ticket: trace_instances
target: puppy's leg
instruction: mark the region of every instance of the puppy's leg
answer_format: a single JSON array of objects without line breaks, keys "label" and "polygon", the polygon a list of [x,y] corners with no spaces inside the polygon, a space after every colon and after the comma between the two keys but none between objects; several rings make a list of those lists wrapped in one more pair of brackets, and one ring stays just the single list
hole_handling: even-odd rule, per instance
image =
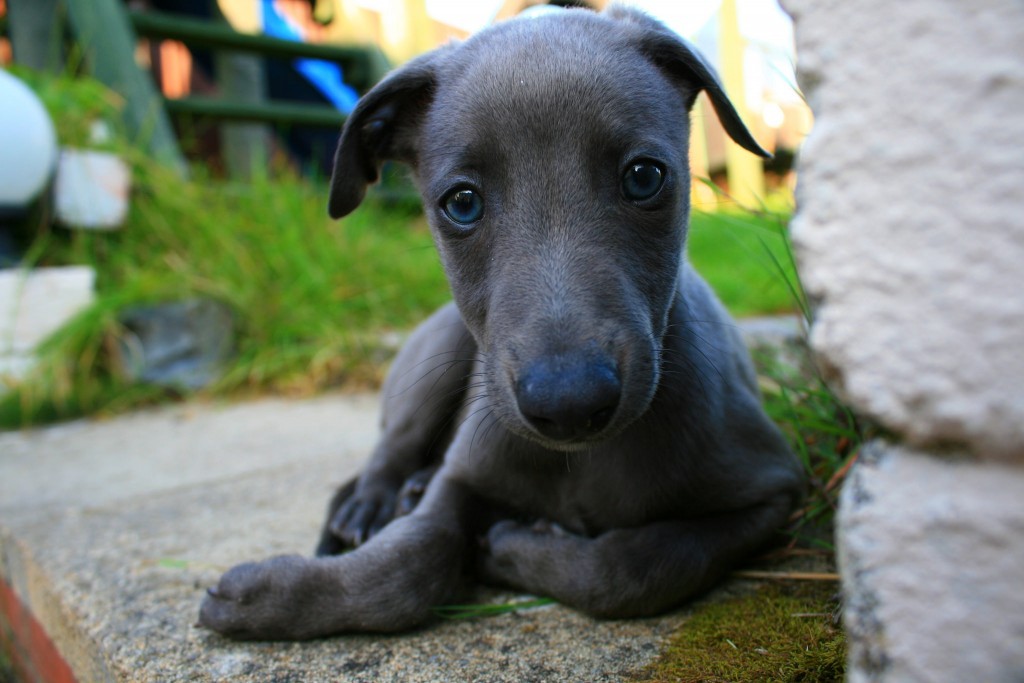
[{"label": "puppy's leg", "polygon": [[767,542],[773,532],[784,525],[793,501],[789,495],[781,495],[765,504],[720,515],[688,520],[665,521],[635,528],[614,529],[592,538],[574,535],[547,524],[525,525],[510,521],[498,522],[487,534],[488,552],[482,558],[482,572],[488,580],[549,597],[592,615],[609,619],[658,614],[711,586],[740,559]]},{"label": "puppy's leg", "polygon": [[350,499],[355,491],[359,478],[353,478],[338,488],[329,503],[326,521],[321,530],[315,553],[318,557],[338,554],[350,548],[347,544],[332,531],[331,524],[338,510],[346,501]]},{"label": "puppy's leg", "polygon": [[205,598],[200,609],[200,625],[237,639],[307,639],[348,631],[392,632],[411,628],[430,618],[430,608],[447,600],[458,587],[467,547],[465,524],[471,499],[463,487],[448,480],[443,470],[432,481],[421,504],[413,514],[396,520],[354,552],[331,557],[306,558],[293,555],[236,566],[227,572]]},{"label": "puppy's leg", "polygon": [[399,496],[403,488],[418,483],[439,463],[450,440],[455,414],[464,397],[475,352],[475,345],[453,304],[449,304],[438,311],[416,329],[395,360],[383,389],[382,436],[371,457],[366,469],[356,482],[343,486],[332,500],[317,551],[319,555],[332,554],[364,542],[394,518],[403,501]]},{"label": "puppy's leg", "polygon": [[[335,555],[351,548],[352,544],[347,544],[335,534],[331,527],[331,523],[341,506],[351,499],[359,480],[355,478],[340,487],[332,498],[328,506],[327,522],[323,526],[315,553],[318,556]],[[411,513],[418,504],[435,473],[439,468],[439,464],[428,466],[412,474],[403,484],[397,495],[397,500],[394,506],[394,517],[404,516]]]}]

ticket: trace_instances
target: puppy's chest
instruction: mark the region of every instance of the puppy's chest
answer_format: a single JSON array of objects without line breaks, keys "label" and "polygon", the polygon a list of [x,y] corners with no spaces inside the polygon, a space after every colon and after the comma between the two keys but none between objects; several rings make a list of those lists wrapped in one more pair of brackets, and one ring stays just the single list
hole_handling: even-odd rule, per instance
[{"label": "puppy's chest", "polygon": [[610,529],[637,526],[664,519],[678,518],[692,513],[687,502],[694,499],[687,491],[686,483],[659,468],[650,469],[634,463],[610,461],[594,455],[569,458],[556,467],[527,468],[510,476],[507,471],[503,484],[490,488],[492,496],[527,520],[542,520],[552,521],[572,532],[592,536]]}]

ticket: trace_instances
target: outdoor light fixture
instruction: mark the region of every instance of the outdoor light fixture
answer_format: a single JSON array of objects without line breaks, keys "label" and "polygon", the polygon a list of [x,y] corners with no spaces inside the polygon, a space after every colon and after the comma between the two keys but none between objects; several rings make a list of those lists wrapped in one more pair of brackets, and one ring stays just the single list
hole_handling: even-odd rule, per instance
[{"label": "outdoor light fixture", "polygon": [[0,102],[5,103],[0,109],[0,267],[6,262],[16,260],[11,231],[13,221],[23,215],[34,201],[40,196],[54,172],[58,149],[55,131],[49,115],[36,95],[21,81],[0,68]]}]

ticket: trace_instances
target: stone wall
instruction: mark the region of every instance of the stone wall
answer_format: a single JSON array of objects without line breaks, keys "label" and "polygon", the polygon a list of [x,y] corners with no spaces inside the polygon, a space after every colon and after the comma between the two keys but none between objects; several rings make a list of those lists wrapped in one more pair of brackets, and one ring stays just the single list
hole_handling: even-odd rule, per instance
[{"label": "stone wall", "polygon": [[1018,0],[910,0],[895,4],[878,0],[784,0],[795,21],[801,85],[816,115],[815,127],[802,152],[794,235],[802,277],[817,311],[811,342],[832,384],[856,410],[878,422],[891,436],[868,446],[845,485],[838,524],[838,541],[846,602],[844,618],[851,641],[850,681],[1024,681],[1024,5]]}]

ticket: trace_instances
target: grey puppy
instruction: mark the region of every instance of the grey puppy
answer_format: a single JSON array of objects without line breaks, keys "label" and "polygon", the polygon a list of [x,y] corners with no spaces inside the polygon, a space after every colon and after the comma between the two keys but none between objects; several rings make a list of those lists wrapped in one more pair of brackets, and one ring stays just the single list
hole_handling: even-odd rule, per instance
[{"label": "grey puppy", "polygon": [[302,639],[349,631],[393,632],[419,625],[455,594],[468,569],[486,581],[549,597],[598,617],[626,617],[657,614],[710,587],[734,564],[768,542],[802,494],[802,469],[762,409],[748,353],[721,304],[683,258],[689,213],[688,114],[700,89],[706,91],[728,134],[752,153],[765,155],[743,125],[713,72],[691,47],[652,18],[619,7],[600,14],[576,9],[501,23],[460,44],[428,53],[392,73],[363,98],[344,127],[336,158],[329,209],[335,219],[355,210],[386,159],[411,165],[455,300],[419,327],[396,359],[386,385],[382,438],[364,473],[335,496],[317,557],[284,556],[231,568],[202,602],[200,624],[238,639]]}]

